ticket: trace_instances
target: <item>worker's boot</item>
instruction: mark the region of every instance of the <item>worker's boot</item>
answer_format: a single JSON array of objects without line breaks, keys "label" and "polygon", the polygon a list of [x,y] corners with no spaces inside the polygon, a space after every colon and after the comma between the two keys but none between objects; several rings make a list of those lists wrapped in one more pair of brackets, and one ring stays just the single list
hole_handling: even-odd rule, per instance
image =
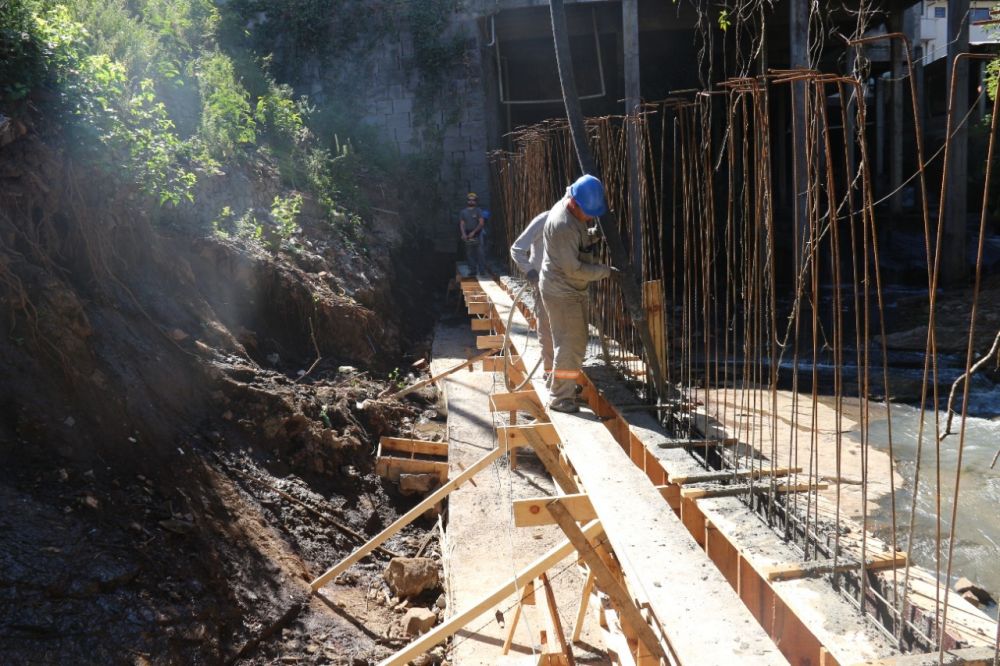
[{"label": "worker's boot", "polygon": [[563,413],[575,413],[579,412],[579,405],[576,399],[572,398],[563,398],[565,399],[555,400],[549,404],[549,409],[555,411]]}]

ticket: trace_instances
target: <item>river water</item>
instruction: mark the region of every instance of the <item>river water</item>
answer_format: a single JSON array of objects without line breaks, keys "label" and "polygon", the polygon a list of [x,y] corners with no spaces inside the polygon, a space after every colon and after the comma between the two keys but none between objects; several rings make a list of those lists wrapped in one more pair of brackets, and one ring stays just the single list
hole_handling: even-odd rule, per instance
[{"label": "river water", "polygon": [[[1000,446],[1000,421],[970,417],[967,422],[960,483],[952,582],[962,575],[985,588],[996,598],[1000,592],[1000,461],[993,470],[989,467]],[[934,415],[930,412],[926,416],[916,508],[913,543],[910,553],[913,561],[931,571],[935,571],[938,524],[938,487],[940,487],[941,537],[940,566],[942,580],[945,575],[958,455],[960,418],[956,416],[953,425],[954,434],[944,439],[940,446],[940,480],[937,474],[937,453],[934,440]],[[891,407],[893,451],[897,468],[905,479],[903,487],[897,490],[896,503],[898,546],[903,551],[909,542],[908,529],[916,466],[918,432],[920,420],[919,408],[895,404]],[[871,422],[869,433],[871,445],[878,449],[888,450],[888,420]],[[883,537],[889,539],[892,499],[886,497],[874,518]]]}]

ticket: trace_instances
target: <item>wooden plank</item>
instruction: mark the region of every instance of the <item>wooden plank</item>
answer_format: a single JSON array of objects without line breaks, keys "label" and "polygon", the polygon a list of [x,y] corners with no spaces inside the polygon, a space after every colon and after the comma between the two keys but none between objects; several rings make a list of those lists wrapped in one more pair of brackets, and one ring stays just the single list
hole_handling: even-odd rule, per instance
[{"label": "wooden plank", "polygon": [[[663,510],[663,495],[631,461],[601,422],[587,415],[567,415],[551,412],[550,416],[563,441],[563,447],[604,526],[610,545],[618,557],[627,581],[634,582],[632,589],[640,602],[647,605],[681,663],[705,665],[754,664],[788,664],[774,643],[752,617],[727,582],[672,512]],[[740,627],[740,632],[719,632],[719,626]]]},{"label": "wooden plank", "polygon": [[501,426],[496,429],[500,446],[513,449],[530,445],[524,431],[530,430],[538,434],[542,441],[546,444],[555,446],[560,443],[559,437],[552,423],[538,423],[521,425]]},{"label": "wooden plank", "polygon": [[447,480],[449,469],[448,462],[422,460],[423,459],[399,458],[385,456],[376,460],[376,474],[397,483],[401,474],[434,474],[442,483]]},{"label": "wooden plank", "polygon": [[[838,572],[854,571],[860,569],[860,563],[839,561],[835,568],[832,561],[808,562],[795,562],[770,566],[762,572],[769,581],[784,581],[817,576]],[[898,551],[894,557],[891,553],[883,553],[873,556],[868,560],[865,568],[871,571],[876,571],[904,567],[907,562],[907,554]]]},{"label": "wooden plank", "polygon": [[[769,485],[759,484],[754,486],[746,485],[739,485],[704,488],[681,488],[681,498],[696,499],[714,497],[726,497],[749,493],[752,489],[766,493],[769,489]],[[775,488],[775,492],[784,493],[811,492],[828,488],[828,483],[818,483],[778,484]]]},{"label": "wooden plank", "polygon": [[[513,501],[513,508],[515,527],[526,527],[555,524],[555,519],[548,510],[548,504],[552,501],[552,497],[539,497]],[[586,494],[573,494],[559,497],[566,509],[577,522],[588,522],[596,518],[596,514]]]},{"label": "wooden plank", "polygon": [[995,649],[991,647],[974,647],[970,648],[954,649],[944,651],[944,659],[940,662],[938,652],[923,654],[896,656],[884,659],[862,662],[855,666],[936,666],[940,664],[947,666],[990,666],[994,663]]},{"label": "wooden plank", "polygon": [[478,349],[482,349],[495,350],[500,349],[503,345],[504,339],[504,335],[486,335],[482,336],[477,336],[476,343]]},{"label": "wooden plank", "polygon": [[491,305],[486,302],[475,302],[467,304],[467,311],[469,315],[486,315],[490,313]]},{"label": "wooden plank", "polygon": [[[380,666],[403,666],[453,635],[475,619],[494,608],[505,599],[522,588],[530,581],[555,566],[572,553],[576,548],[566,539],[519,572],[512,580],[501,585],[471,607],[458,613],[380,663]],[[603,530],[597,521],[593,521],[580,530],[586,538],[597,538]]]},{"label": "wooden plank", "polygon": [[581,603],[579,607],[571,639],[571,642],[575,643],[579,641],[582,634],[583,628],[590,602],[591,596],[595,586],[596,580],[594,573],[588,570],[588,575],[581,594]]},{"label": "wooden plank", "polygon": [[406,438],[401,438],[384,436],[380,438],[379,449],[379,456],[384,455],[390,452],[402,452],[410,454],[421,454],[442,456],[447,457],[448,453],[448,442],[437,442]]},{"label": "wooden plank", "polygon": [[534,390],[527,390],[515,392],[501,392],[495,393],[490,396],[491,411],[507,411],[522,410],[533,414],[537,413],[544,414],[541,402]]},{"label": "wooden plank", "polygon": [[660,367],[667,368],[666,349],[666,344],[662,287],[662,280],[643,282],[643,303],[653,343],[657,356],[660,360]]},{"label": "wooden plank", "polygon": [[[546,508],[552,497],[537,497],[512,501],[515,525],[519,527],[537,526],[555,524],[555,521]],[[587,495],[578,493],[560,497],[565,503],[566,507],[579,523],[594,519],[596,515]],[[670,504],[673,498],[679,503],[679,489],[675,486],[666,485],[657,487],[664,499]]]},{"label": "wooden plank", "polygon": [[663,659],[668,663],[672,663],[670,657],[657,635],[642,616],[633,599],[628,592],[606,566],[579,527],[567,508],[563,504],[561,499],[553,499],[548,506],[549,511],[592,572],[599,587],[611,600],[623,619],[636,631],[639,640],[649,652]]},{"label": "wooden plank", "polygon": [[559,651],[549,650],[559,655],[567,666],[576,666],[576,664],[572,650],[567,643],[552,588],[546,573],[542,572],[539,577],[543,589],[551,632],[554,637],[554,642],[549,645],[553,647],[557,647]]},{"label": "wooden plank", "polygon": [[579,492],[578,485],[572,476],[567,473],[560,461],[560,457],[556,454],[557,446],[547,444],[538,432],[529,429],[522,432],[530,445],[558,486],[567,494],[574,494]]},{"label": "wooden plank", "polygon": [[476,318],[471,320],[471,330],[475,332],[490,331],[493,329],[493,324],[491,320],[487,318]]},{"label": "wooden plank", "polygon": [[[503,372],[505,362],[503,357],[499,356],[489,356],[483,360],[482,368],[484,372]],[[520,363],[520,356],[513,356],[509,362],[511,365],[515,366]]]},{"label": "wooden plank", "polygon": [[480,471],[490,465],[505,452],[498,448],[489,452],[453,479],[431,494],[365,544],[315,579],[309,584],[313,592],[319,589],[384,543],[392,536],[411,523]]},{"label": "wooden plank", "polygon": [[803,471],[801,467],[780,467],[772,469],[738,470],[670,475],[668,476],[670,483],[681,485],[705,482],[721,481],[731,479],[759,478],[769,476],[785,476]]}]

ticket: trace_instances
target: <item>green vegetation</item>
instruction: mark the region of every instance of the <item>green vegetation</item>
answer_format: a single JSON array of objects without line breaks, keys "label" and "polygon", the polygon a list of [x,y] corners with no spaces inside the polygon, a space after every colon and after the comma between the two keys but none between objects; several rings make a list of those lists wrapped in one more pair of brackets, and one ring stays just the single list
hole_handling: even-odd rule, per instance
[{"label": "green vegetation", "polygon": [[356,242],[369,208],[363,185],[367,177],[379,178],[399,160],[360,119],[360,111],[337,99],[318,110],[303,96],[297,97],[291,85],[276,82],[271,50],[281,50],[284,63],[297,63],[289,49],[299,56],[316,53],[329,65],[338,55],[364,53],[390,30],[391,7],[405,0],[386,0],[384,10],[376,13],[368,0],[233,0],[225,4],[197,0],[0,0],[0,110],[10,115],[36,108],[57,121],[56,128],[75,155],[107,176],[106,182],[141,192],[156,206],[175,208],[198,205],[199,180],[237,170],[276,170],[286,191],[275,197],[270,211],[242,210],[236,201],[222,207],[211,222],[216,234],[269,246],[293,248],[288,241],[297,232],[305,195],[318,202],[332,230],[349,242]]}]

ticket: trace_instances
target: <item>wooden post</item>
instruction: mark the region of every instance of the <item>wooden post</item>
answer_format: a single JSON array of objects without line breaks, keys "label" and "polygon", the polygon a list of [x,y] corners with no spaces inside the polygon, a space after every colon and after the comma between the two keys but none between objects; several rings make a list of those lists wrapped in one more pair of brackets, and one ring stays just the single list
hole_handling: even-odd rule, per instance
[{"label": "wooden post", "polygon": [[646,314],[655,351],[662,367],[666,367],[666,358],[662,280],[656,280],[643,283],[643,297]]},{"label": "wooden post", "polygon": [[[422,636],[390,657],[380,662],[380,666],[401,666],[452,636],[472,621],[491,609],[544,572],[558,564],[575,550],[574,546],[569,540],[565,540],[536,560],[520,572],[510,581],[502,584],[469,609],[464,610]],[[585,538],[596,538],[602,531],[599,521],[592,521],[580,531]]]},{"label": "wooden post", "polygon": [[553,499],[548,506],[549,511],[592,572],[601,590],[608,595],[618,610],[622,618],[636,633],[639,641],[649,653],[663,659],[667,663],[671,663],[658,638],[640,612],[630,594],[605,565],[575,521],[559,499]]},{"label": "wooden post", "polygon": [[947,10],[948,38],[946,86],[950,86],[953,68],[955,72],[955,92],[953,114],[954,135],[949,150],[948,182],[945,203],[945,224],[941,263],[943,285],[956,284],[968,274],[966,254],[966,238],[968,155],[968,125],[961,121],[968,109],[968,83],[969,61],[964,58],[956,61],[956,55],[969,51],[969,0],[949,0]]},{"label": "wooden post", "polygon": [[467,480],[499,458],[505,450],[496,448],[485,455],[475,463],[422,501],[361,547],[336,565],[332,567],[310,583],[311,591],[316,591],[370,553],[392,536],[411,523],[450,494]]}]

